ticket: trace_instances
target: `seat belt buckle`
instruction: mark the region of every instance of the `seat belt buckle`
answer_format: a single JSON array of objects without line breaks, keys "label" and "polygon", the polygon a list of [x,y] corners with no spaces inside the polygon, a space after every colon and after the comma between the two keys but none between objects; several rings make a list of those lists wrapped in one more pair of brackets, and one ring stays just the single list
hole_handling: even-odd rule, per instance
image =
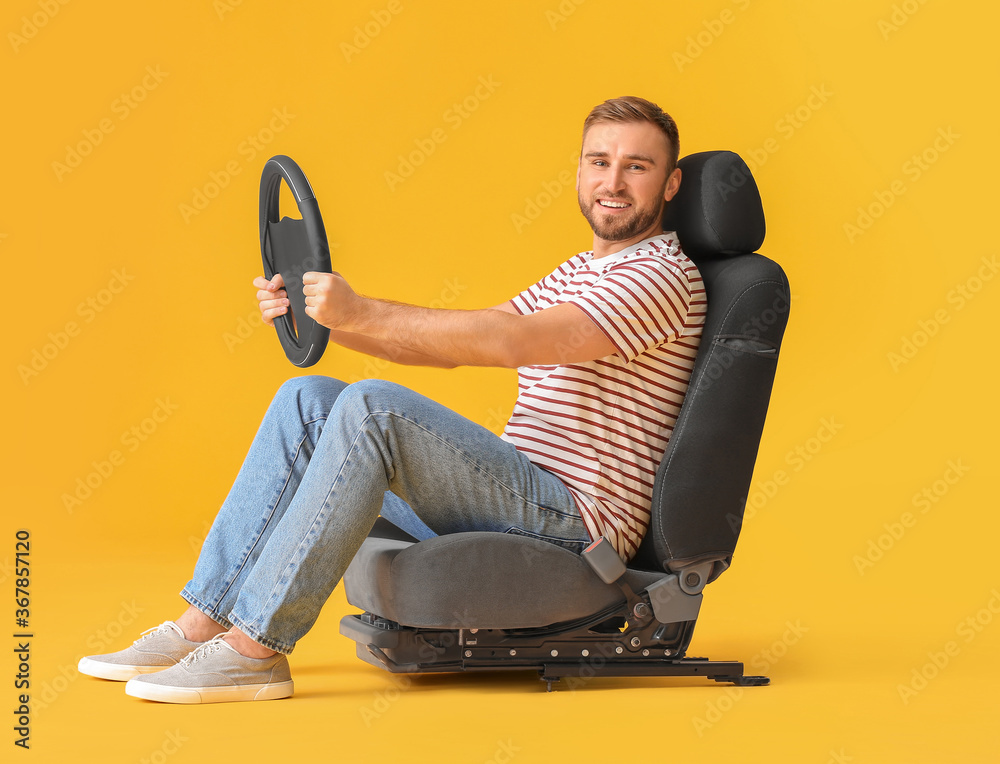
[{"label": "seat belt buckle", "polygon": [[615,584],[626,572],[626,566],[608,539],[602,536],[583,550],[581,555],[599,577],[607,584]]}]

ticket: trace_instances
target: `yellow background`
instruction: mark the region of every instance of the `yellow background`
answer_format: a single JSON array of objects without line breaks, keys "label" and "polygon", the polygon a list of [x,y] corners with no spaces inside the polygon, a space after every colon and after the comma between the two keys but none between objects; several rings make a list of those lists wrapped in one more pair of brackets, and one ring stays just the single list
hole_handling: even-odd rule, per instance
[{"label": "yellow background", "polygon": [[[39,762],[277,760],[524,762],[621,759],[824,762],[995,761],[1000,604],[995,490],[997,245],[986,236],[998,197],[995,10],[983,3],[742,0],[684,3],[559,0],[487,4],[401,0],[289,4],[229,0],[168,3],[11,0],[0,14],[4,164],[0,230],[5,318],[2,634],[13,628],[15,530],[31,531],[32,748],[13,753]],[[762,250],[786,268],[795,299],[735,567],[709,588],[691,653],[746,661],[748,671],[769,673],[773,686],[745,689],[666,679],[601,680],[547,695],[534,675],[395,678],[359,662],[336,626],[347,607],[339,588],[317,626],[291,657],[297,697],[287,702],[186,707],[142,703],[124,696],[121,686],[76,675],[79,655],[121,649],[141,631],[181,612],[178,591],[275,389],[297,371],[256,316],[251,280],[259,271],[257,183],[265,159],[282,152],[299,161],[317,191],[337,267],[361,293],[463,309],[499,303],[591,242],[569,184],[584,117],[593,104],[623,94],[640,94],[662,104],[680,123],[682,154],[727,147],[750,159],[765,202],[769,231]],[[314,371],[350,379],[379,375],[402,382],[499,431],[516,395],[512,371],[394,368],[332,347]],[[12,749],[13,656],[3,647],[3,745]],[[401,183],[386,180],[412,152],[419,163]],[[214,197],[192,213],[199,192]]]}]

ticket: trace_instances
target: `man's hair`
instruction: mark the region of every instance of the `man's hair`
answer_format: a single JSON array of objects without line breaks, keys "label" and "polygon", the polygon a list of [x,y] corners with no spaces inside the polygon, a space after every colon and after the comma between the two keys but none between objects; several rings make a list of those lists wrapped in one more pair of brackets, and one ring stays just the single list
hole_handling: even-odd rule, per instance
[{"label": "man's hair", "polygon": [[600,122],[617,122],[621,123],[640,122],[649,122],[657,126],[668,140],[668,174],[676,167],[679,156],[679,135],[677,126],[672,117],[655,104],[643,98],[632,96],[626,96],[607,100],[593,109],[585,120],[583,134],[585,135],[591,126]]}]

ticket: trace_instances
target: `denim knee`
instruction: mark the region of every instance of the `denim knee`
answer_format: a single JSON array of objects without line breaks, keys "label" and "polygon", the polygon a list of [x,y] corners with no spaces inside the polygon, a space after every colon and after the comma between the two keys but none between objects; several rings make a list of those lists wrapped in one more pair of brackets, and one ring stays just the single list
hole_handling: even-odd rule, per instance
[{"label": "denim knee", "polygon": [[393,404],[398,404],[404,397],[415,394],[411,390],[397,383],[381,379],[364,379],[348,385],[343,389],[338,398],[338,406],[343,407],[348,410],[379,411],[396,408]]},{"label": "denim knee", "polygon": [[298,409],[303,421],[327,416],[338,398],[347,385],[342,381],[322,375],[308,375],[290,379],[284,382],[275,395],[275,403],[285,406],[290,406]]}]

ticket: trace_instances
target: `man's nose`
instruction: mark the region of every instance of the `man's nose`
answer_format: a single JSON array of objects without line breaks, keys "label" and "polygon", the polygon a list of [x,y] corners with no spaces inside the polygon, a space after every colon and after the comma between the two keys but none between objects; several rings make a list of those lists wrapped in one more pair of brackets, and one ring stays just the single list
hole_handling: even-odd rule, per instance
[{"label": "man's nose", "polygon": [[625,179],[624,171],[622,167],[613,164],[605,176],[605,182],[608,189],[611,193],[620,193],[625,187],[624,177]]}]

